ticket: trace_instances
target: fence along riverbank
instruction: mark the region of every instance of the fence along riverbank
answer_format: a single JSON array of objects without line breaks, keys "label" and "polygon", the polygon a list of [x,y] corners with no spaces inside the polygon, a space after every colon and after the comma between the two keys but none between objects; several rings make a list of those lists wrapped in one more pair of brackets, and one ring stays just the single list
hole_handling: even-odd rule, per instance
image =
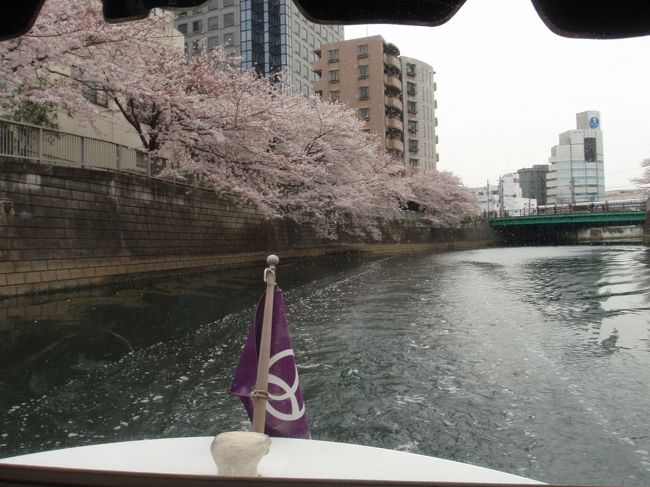
[{"label": "fence along riverbank", "polygon": [[[144,276],[243,267],[263,261],[270,248],[289,259],[350,252],[393,253],[452,250],[487,246],[493,243],[493,234],[484,222],[459,229],[432,228],[408,212],[402,220],[384,224],[384,240],[377,242],[344,236],[335,241],[319,237],[315,228],[286,220],[268,220],[251,207],[236,204],[208,189],[176,182],[157,177],[155,166],[135,150],[113,144],[31,126],[0,120],[0,225],[3,230],[0,240],[0,297],[100,285],[117,280]],[[109,163],[119,154],[120,163]]]}]

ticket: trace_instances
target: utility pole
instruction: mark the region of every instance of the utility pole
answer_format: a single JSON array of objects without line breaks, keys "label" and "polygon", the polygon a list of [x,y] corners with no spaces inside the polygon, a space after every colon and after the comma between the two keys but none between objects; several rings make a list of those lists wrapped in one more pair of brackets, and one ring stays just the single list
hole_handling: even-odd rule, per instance
[{"label": "utility pole", "polygon": [[490,215],[490,189],[489,180],[488,178],[486,185],[486,190],[487,214],[487,218],[489,221]]},{"label": "utility pole", "polygon": [[503,178],[501,175],[499,178],[499,216],[503,216],[504,211],[503,206],[504,208],[504,189]]}]

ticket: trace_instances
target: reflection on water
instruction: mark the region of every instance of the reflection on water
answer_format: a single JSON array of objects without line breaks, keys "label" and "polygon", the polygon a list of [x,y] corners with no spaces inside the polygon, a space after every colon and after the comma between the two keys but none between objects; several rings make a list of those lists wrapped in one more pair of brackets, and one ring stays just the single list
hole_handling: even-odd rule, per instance
[{"label": "reflection on water", "polygon": [[[312,431],[315,438],[394,448],[488,466],[550,482],[650,484],[650,425],[647,420],[650,374],[650,251],[638,246],[498,249],[389,258],[367,262],[315,261],[307,268],[288,266],[281,275]],[[0,365],[0,456],[82,444],[139,438],[208,435],[227,429],[248,427],[243,410],[226,392],[261,284],[260,269],[208,278],[176,279],[154,285],[109,290],[59,299],[18,303],[3,323]]]}]

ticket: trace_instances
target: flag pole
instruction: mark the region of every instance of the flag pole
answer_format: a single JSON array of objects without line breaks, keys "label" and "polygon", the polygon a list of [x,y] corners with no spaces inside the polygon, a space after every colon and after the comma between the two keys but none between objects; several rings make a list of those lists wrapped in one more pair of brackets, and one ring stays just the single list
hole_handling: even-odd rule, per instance
[{"label": "flag pole", "polygon": [[256,380],[254,389],[251,396],[253,400],[253,432],[264,433],[265,427],[266,409],[268,398],[268,381],[273,308],[276,280],[275,271],[280,259],[275,255],[269,255],[267,259],[268,268],[264,272],[264,279],[266,286],[265,304],[260,343]]}]

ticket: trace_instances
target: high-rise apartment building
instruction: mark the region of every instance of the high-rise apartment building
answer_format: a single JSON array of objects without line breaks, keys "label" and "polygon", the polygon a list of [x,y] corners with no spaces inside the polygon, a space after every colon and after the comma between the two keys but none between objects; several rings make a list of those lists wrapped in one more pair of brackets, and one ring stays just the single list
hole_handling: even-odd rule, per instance
[{"label": "high-rise apartment building", "polygon": [[[435,107],[433,69],[425,63],[411,58],[400,58],[400,51],[395,45],[388,43],[380,35],[325,44],[317,52],[318,58],[311,64],[317,78],[313,85],[316,92],[329,101],[344,103],[357,111],[358,116],[366,121],[368,129],[383,138],[386,150],[397,154],[407,162],[421,170],[433,170],[437,160],[435,146]],[[403,67],[413,70],[410,75],[405,74]],[[410,129],[408,136],[404,133]]]},{"label": "high-rise apartment building", "polygon": [[435,70],[428,64],[413,58],[401,56],[402,68],[402,95],[405,108],[404,112],[405,144],[405,160],[413,167],[421,171],[429,172],[436,169],[438,158],[436,150],[438,139],[436,132],[437,120],[435,113],[437,102],[434,95],[436,88],[434,78]]},{"label": "high-rise apartment building", "polygon": [[229,55],[241,56],[243,69],[254,69],[266,77],[282,71],[287,72],[292,88],[307,95],[312,94],[311,85],[314,76],[311,70],[311,63],[315,58],[314,52],[321,44],[335,42],[343,39],[343,26],[318,25],[308,21],[300,12],[291,0],[212,0],[208,4],[196,9],[180,12],[175,21],[175,26],[185,37],[186,52],[190,54],[197,53],[204,48],[210,50],[221,44]]},{"label": "high-rise apartment building", "polygon": [[534,165],[530,168],[524,168],[517,170],[522,193],[522,197],[535,199],[538,205],[546,205],[547,198],[546,189],[546,180],[549,169],[549,165],[545,164],[537,164],[539,165]]},{"label": "high-rise apartment building", "polygon": [[559,135],[559,144],[552,148],[549,160],[551,165],[547,177],[547,204],[561,204],[602,200],[605,191],[604,176],[604,157],[600,113],[596,111],[586,111],[576,114],[576,129],[564,132]]}]

